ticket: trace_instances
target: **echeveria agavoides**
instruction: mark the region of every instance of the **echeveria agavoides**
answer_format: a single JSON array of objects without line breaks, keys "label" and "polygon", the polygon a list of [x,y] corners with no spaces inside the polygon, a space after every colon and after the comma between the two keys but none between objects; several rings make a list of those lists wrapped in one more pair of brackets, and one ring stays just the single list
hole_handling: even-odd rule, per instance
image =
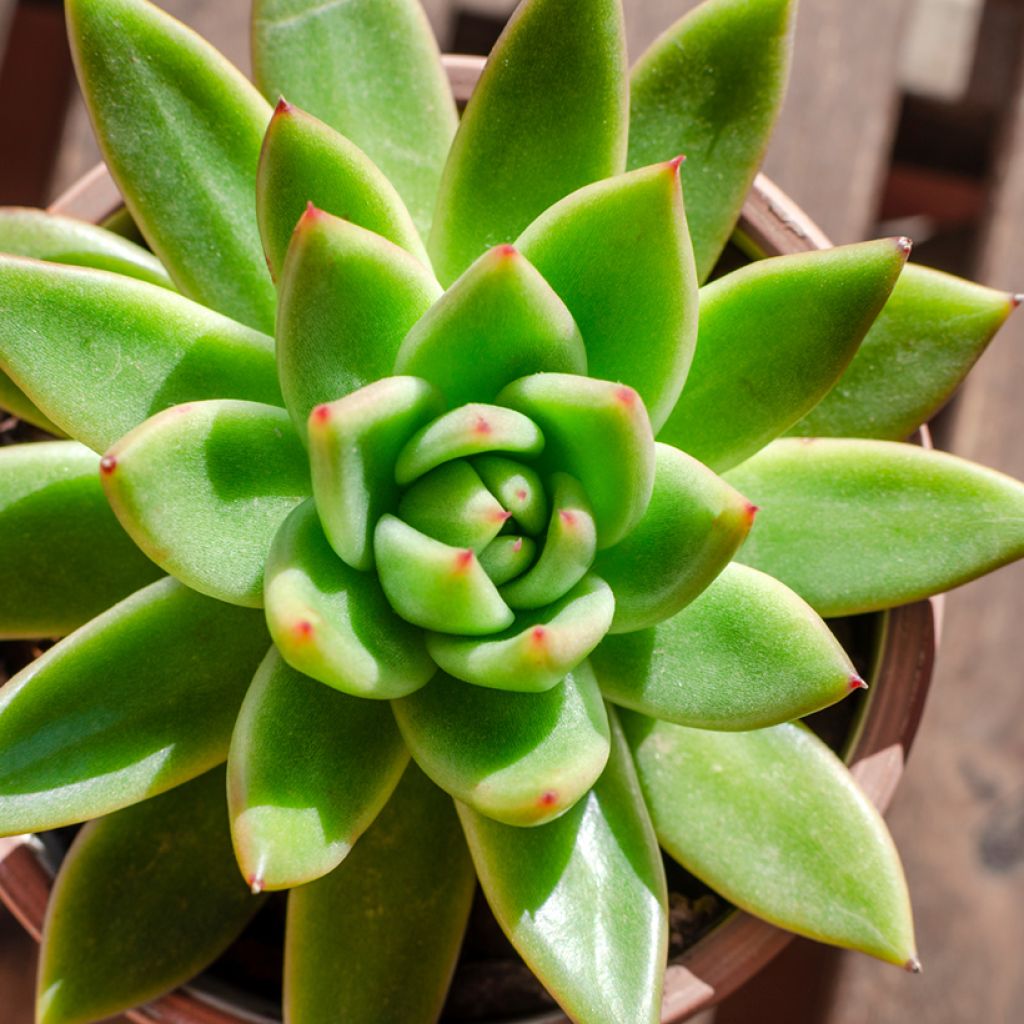
[{"label": "echeveria agavoides", "polygon": [[[104,818],[85,827],[61,870],[44,936],[39,1017],[42,1024],[90,1024],[183,982],[219,954],[260,903],[248,891],[290,888],[284,998],[289,1024],[430,1023],[439,1015],[468,917],[475,869],[498,923],[552,996],[578,1024],[657,1022],[668,933],[661,848],[731,901],[781,926],[905,965],[915,959],[900,863],[883,825],[840,760],[795,721],[865,686],[822,616],[885,608],[950,588],[1024,554],[1024,486],[950,456],[899,443],[946,399],[1012,307],[1011,297],[904,263],[910,246],[898,238],[755,262],[703,286],[732,230],[784,92],[795,4],[789,0],[707,0],[659,38],[627,79],[620,0],[524,0],[495,50],[462,121],[417,0],[256,0],[252,19],[258,92],[212,48],[145,0],[71,0],[72,48],[100,144],[149,250],[102,229],[38,211],[0,210],[0,406],[65,440],[16,445],[0,453],[0,638],[65,637],[0,689],[0,831],[11,834]],[[119,944],[96,938],[113,919]]]}]

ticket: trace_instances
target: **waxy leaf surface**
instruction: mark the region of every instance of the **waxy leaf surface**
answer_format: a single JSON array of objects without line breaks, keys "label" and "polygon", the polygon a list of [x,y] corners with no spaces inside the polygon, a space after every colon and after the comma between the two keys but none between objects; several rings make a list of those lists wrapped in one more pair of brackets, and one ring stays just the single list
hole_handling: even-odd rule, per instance
[{"label": "waxy leaf surface", "polygon": [[885,823],[839,759],[803,724],[785,724],[758,731],[729,733],[697,730],[624,713],[623,720],[647,803],[662,847],[689,871],[738,906],[781,927],[824,942],[854,948],[904,967],[914,956],[913,927],[903,870]]},{"label": "waxy leaf surface", "polygon": [[434,1024],[440,1015],[466,926],[475,885],[473,869],[450,798],[430,782],[414,765],[410,765],[387,805],[339,868],[324,878],[290,893],[285,957],[284,1008],[288,1024],[379,1024],[382,1020],[405,1024]]},{"label": "waxy leaf surface", "polygon": [[228,947],[264,902],[249,893],[235,866],[226,814],[223,770],[216,770],[180,788],[87,825],[76,839],[59,872],[50,901],[42,939],[36,1020],[41,1024],[88,1024],[145,1002],[191,979]]},{"label": "waxy leaf surface", "polygon": [[495,46],[463,116],[443,173],[429,248],[440,280],[450,285],[486,248],[513,241],[537,216],[575,189],[621,172],[625,167],[628,121],[626,62],[622,11],[618,0],[598,0],[582,5],[576,0],[527,0],[516,11]]},{"label": "waxy leaf surface", "polygon": [[956,586],[1024,556],[1024,486],[1012,478],[947,454],[893,442],[832,439],[778,441],[729,475],[730,481],[761,506],[758,519],[737,559],[782,580],[823,615],[834,616],[870,611],[907,603]]},{"label": "waxy leaf surface", "polygon": [[549,505],[544,483],[536,471],[521,461],[494,454],[487,454],[474,459],[472,464],[488,487],[505,509],[512,513],[517,525],[528,534],[535,535],[542,533],[548,521]]},{"label": "waxy leaf surface", "polygon": [[252,402],[209,401],[177,406],[146,421],[115,444],[101,462],[102,478],[110,504],[127,532],[153,561],[194,589],[224,601],[254,607],[261,606],[264,566],[274,534],[289,512],[310,494],[308,463],[285,410]]},{"label": "waxy leaf surface", "polygon": [[661,855],[621,730],[613,718],[611,755],[606,768],[590,792],[558,820],[527,830],[495,822],[463,805],[457,805],[481,884],[496,919],[533,972],[577,1024],[655,1024],[659,1020],[668,933],[667,893]]},{"label": "waxy leaf surface", "polygon": [[718,473],[733,467],[789,428],[822,399],[845,370],[896,281],[910,248],[904,239],[885,239],[832,249],[766,259],[736,271],[700,289],[700,336],[690,375],[679,400],[657,438],[695,456]]},{"label": "waxy leaf surface", "polygon": [[630,86],[629,168],[638,168],[685,153],[683,185],[688,202],[690,230],[699,280],[706,280],[730,235],[762,159],[781,103],[789,70],[794,0],[711,0],[696,7],[657,38],[633,68]]},{"label": "waxy leaf surface", "polygon": [[471,685],[439,672],[426,687],[392,705],[400,728],[416,762],[441,787],[485,816],[516,826],[538,825],[565,812],[591,787],[604,768],[609,748],[609,727],[605,709],[591,669],[584,661],[558,685],[542,693],[518,693]]},{"label": "waxy leaf surface", "polygon": [[536,552],[536,543],[532,538],[510,534],[505,534],[494,539],[479,555],[480,564],[495,585],[499,587],[524,572],[533,562]]},{"label": "waxy leaf surface", "polygon": [[337,867],[385,804],[408,762],[408,754],[386,702],[350,698],[294,670],[272,649],[258,670],[242,706],[232,738],[228,762],[228,801],[235,852],[244,878],[253,890],[290,888],[317,879]]},{"label": "waxy leaf surface", "polygon": [[165,578],[120,603],[47,651],[0,689],[0,835],[54,828],[104,814],[178,785],[218,764],[226,758],[233,722],[254,672],[271,642],[261,614],[212,600]]},{"label": "waxy leaf surface", "polygon": [[265,333],[273,330],[275,294],[263,257],[253,200],[260,145],[272,111],[254,87],[207,42],[152,4],[138,0],[68,0],[66,15],[78,79],[106,162],[137,225],[184,294]]}]

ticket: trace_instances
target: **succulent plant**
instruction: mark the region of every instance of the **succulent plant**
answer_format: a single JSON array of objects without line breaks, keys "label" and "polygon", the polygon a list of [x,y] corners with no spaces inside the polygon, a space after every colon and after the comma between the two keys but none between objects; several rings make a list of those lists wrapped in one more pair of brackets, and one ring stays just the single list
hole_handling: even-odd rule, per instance
[{"label": "succulent plant", "polygon": [[61,639],[0,689],[0,834],[40,831],[85,821],[57,877],[42,944],[39,1024],[85,1024],[148,1000],[190,978],[230,945],[270,890],[289,889],[284,1018],[293,1024],[437,1019],[478,880],[500,925],[569,1017],[583,1023],[657,1021],[668,935],[663,851],[735,904],[793,931],[913,967],[914,939],[904,877],[884,824],[839,758],[799,720],[866,685],[822,618],[890,608],[954,586],[1024,554],[1024,486],[989,470],[902,441],[942,405],[1015,304],[1012,297],[905,263],[910,244],[897,238],[751,262],[706,284],[732,232],[782,98],[789,58],[793,0],[710,0],[674,24],[627,73],[619,0],[524,0],[501,38],[461,119],[417,0],[254,0],[254,61],[261,94],[207,44],[144,0],[67,0],[74,59],[105,158],[148,249],[105,229],[32,210],[0,214],[0,380],[0,404],[63,439],[20,444],[0,450],[0,636]]}]

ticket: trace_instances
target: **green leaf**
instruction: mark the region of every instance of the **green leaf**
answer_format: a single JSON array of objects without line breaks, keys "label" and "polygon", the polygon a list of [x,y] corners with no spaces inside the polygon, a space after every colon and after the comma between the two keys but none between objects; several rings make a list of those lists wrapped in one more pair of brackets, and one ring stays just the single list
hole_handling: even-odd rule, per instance
[{"label": "green leaf", "polygon": [[232,727],[248,685],[270,642],[261,614],[211,600],[165,578],[136,593],[53,647],[0,688],[0,835],[50,829],[104,814],[181,784],[225,759]]},{"label": "green leaf", "polygon": [[153,284],[173,289],[170,278],[159,260],[147,250],[113,232],[81,220],[51,213],[38,209],[8,207],[0,209],[0,252],[47,261],[111,271]]},{"label": "green leaf", "polygon": [[399,493],[395,478],[397,456],[413,433],[442,414],[444,407],[440,393],[425,381],[412,377],[386,377],[331,403],[318,406],[310,416],[308,437],[313,489],[325,534],[338,556],[355,569],[368,570],[373,567],[373,530],[382,513],[396,509]]},{"label": "green leaf", "polygon": [[611,590],[604,581],[594,575],[585,578],[558,602],[543,609],[518,615],[512,626],[498,634],[478,640],[435,633],[427,635],[427,646],[431,656],[442,669],[458,679],[481,686],[520,692],[542,692],[556,685],[588,656],[608,631],[615,605]]},{"label": "green leaf", "polygon": [[606,638],[591,655],[591,664],[606,699],[656,718],[704,730],[753,730],[801,717],[838,701],[864,685],[841,646],[818,615],[792,591],[772,577],[739,564],[731,564],[699,596],[676,615],[651,629]]},{"label": "green leaf", "polygon": [[169,793],[90,824],[78,835],[57,877],[44,926],[38,987],[37,1024],[86,1024],[145,1003],[193,977],[229,946],[263,902],[248,892],[235,867],[225,809],[224,771],[215,771]]},{"label": "green leaf", "polygon": [[431,538],[391,515],[384,515],[377,523],[374,542],[375,559],[381,584],[390,604],[403,619],[427,629],[470,635],[484,635],[503,629],[513,622],[513,614],[477,560],[472,549],[456,548]]},{"label": "green leaf", "polygon": [[260,144],[272,111],[252,85],[206,41],[152,4],[138,0],[68,0],[66,14],[78,79],[106,162],[136,223],[183,293],[254,328],[270,333],[274,322],[275,293],[263,259],[253,200]]},{"label": "green leaf", "polygon": [[130,536],[158,565],[196,590],[227,602],[253,607],[261,606],[264,566],[274,534],[291,509],[310,494],[308,462],[284,410],[251,402],[209,401],[177,406],[147,420],[112,447],[101,463],[102,478],[110,504]]},{"label": "green leaf", "polygon": [[629,533],[641,519],[651,497],[654,482],[655,458],[650,422],[639,395],[629,386],[563,374],[539,373],[509,384],[499,395],[497,401],[530,417],[539,427],[545,438],[544,465],[551,469],[565,471],[580,481],[592,507],[597,526],[597,548],[609,548]]},{"label": "green leaf", "polygon": [[690,729],[625,713],[623,722],[659,841],[673,858],[732,903],[781,927],[824,942],[854,948],[902,966],[914,959],[913,926],[900,860],[882,819],[839,759],[802,724],[784,724],[760,731],[729,733]]},{"label": "green leaf", "polygon": [[504,457],[500,455],[488,454],[474,459],[472,464],[488,487],[505,509],[511,512],[517,525],[528,534],[537,535],[543,532],[548,521],[549,505],[543,482],[535,470],[517,460]]},{"label": "green leaf", "polygon": [[99,478],[99,456],[78,443],[69,441],[26,444],[0,448],[0,637],[46,637],[66,634],[162,574],[138,549],[121,528],[106,501]]},{"label": "green leaf", "polygon": [[408,763],[408,754],[387,703],[351,698],[294,671],[273,648],[261,665],[246,696],[233,733],[228,762],[228,799],[235,852],[242,872],[252,890],[291,888],[321,877],[341,863],[387,801]]},{"label": "green leaf", "polygon": [[405,334],[441,293],[429,271],[413,256],[374,233],[311,207],[302,217],[293,235],[280,280],[280,306],[277,335],[277,358],[282,390],[297,431],[305,440],[309,413],[318,404],[334,401],[391,374],[397,350]]},{"label": "green leaf", "polygon": [[261,154],[256,185],[256,210],[268,264],[275,279],[280,273],[294,228],[309,204],[378,234],[427,263],[426,251],[407,210],[393,185],[358,147],[313,116],[281,99],[267,130]]},{"label": "green leaf", "polygon": [[513,535],[503,535],[498,537],[479,553],[480,564],[495,585],[499,586],[518,576],[532,564],[536,551],[536,543],[529,537]]},{"label": "green leaf", "polygon": [[271,339],[160,287],[97,270],[61,266],[0,255],[0,364],[28,395],[60,428],[99,452],[149,416],[177,403],[212,398],[235,398],[281,405]]},{"label": "green leaf", "polygon": [[[678,400],[691,362],[697,335],[698,305],[697,283],[679,181],[679,164],[676,160],[595,183],[573,193],[542,214],[520,238],[517,244],[561,297],[578,324],[585,343],[590,377],[623,382],[638,390],[657,431]],[[536,366],[535,370],[562,368]]]},{"label": "green leaf", "polygon": [[587,358],[580,332],[569,310],[544,278],[513,246],[503,245],[482,254],[410,331],[397,354],[395,371],[424,377],[441,390],[450,408],[469,402],[491,402],[506,384],[532,372],[547,371],[587,374]]},{"label": "green leaf", "polygon": [[906,239],[882,240],[764,260],[740,269],[702,288],[699,343],[684,391],[658,438],[696,457],[719,473],[746,459],[798,421],[833,387],[856,353],[858,346],[888,297],[910,249]]},{"label": "green leaf", "polygon": [[325,539],[312,502],[307,500],[293,511],[278,530],[267,560],[264,593],[267,622],[280,653],[293,668],[330,686],[357,697],[384,699],[403,696],[425,684],[437,669],[426,652],[422,631],[395,615],[375,574],[359,572],[338,559]]},{"label": "green leaf", "polygon": [[361,148],[397,188],[424,238],[428,235],[443,165],[457,124],[456,108],[433,35],[418,0],[358,0],[342,3],[325,3],[321,0],[253,0],[253,60],[256,83],[273,103],[282,95],[330,125]]},{"label": "green leaf", "polygon": [[396,720],[417,764],[441,787],[485,816],[516,826],[532,826],[554,819],[571,807],[595,783],[609,756],[609,726],[603,702],[590,666],[584,661],[557,686],[540,693],[518,693],[467,684],[440,671],[426,687],[393,703]]},{"label": "green leaf", "polygon": [[582,6],[577,0],[526,0],[516,11],[495,46],[463,116],[444,170],[429,247],[440,279],[448,285],[489,247],[513,241],[542,211],[580,187],[621,172],[625,164],[628,124],[627,67],[620,0],[594,0]]},{"label": "green leaf", "polygon": [[411,764],[388,804],[340,867],[325,878],[291,892],[286,933],[284,1011],[289,1024],[379,1024],[382,1020],[405,1024],[433,1024],[439,1018],[462,940],[475,886],[473,868],[450,800]]},{"label": "green leaf", "polygon": [[889,299],[865,337],[858,352],[832,391],[789,432],[799,436],[851,436],[901,441],[940,410],[1018,303],[1017,297],[921,266],[905,266]]},{"label": "green leaf", "polygon": [[688,198],[689,224],[699,280],[706,280],[728,239],[763,157],[782,100],[789,71],[795,0],[710,0],[693,9],[661,35],[640,58],[632,71],[628,166],[634,169],[686,153],[682,184]]},{"label": "green leaf", "polygon": [[737,558],[782,580],[824,616],[837,616],[894,607],[954,587],[1024,556],[1024,485],[1004,475],[947,454],[893,442],[828,439],[815,440],[791,439],[776,442],[730,474],[728,480],[760,504],[762,512]]},{"label": "green leaf", "polygon": [[11,379],[8,375],[0,371],[0,410],[4,410],[21,420],[50,433],[57,437],[64,437],[67,435],[47,417],[38,408]]},{"label": "green leaf", "polygon": [[667,893],[661,855],[621,731],[613,715],[611,755],[606,769],[591,791],[560,819],[536,828],[520,829],[497,823],[460,804],[458,808],[480,881],[495,917],[526,963],[577,1024],[658,1024],[668,937]]}]

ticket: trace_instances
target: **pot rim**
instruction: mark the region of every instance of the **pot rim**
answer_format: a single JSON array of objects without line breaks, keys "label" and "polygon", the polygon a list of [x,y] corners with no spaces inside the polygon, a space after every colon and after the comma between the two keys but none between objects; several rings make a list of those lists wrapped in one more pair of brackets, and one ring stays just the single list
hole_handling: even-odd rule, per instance
[{"label": "pot rim", "polygon": [[[884,611],[871,686],[847,744],[845,758],[862,789],[882,813],[892,800],[919,725],[931,679],[941,624],[943,601],[941,596]],[[660,1024],[676,1024],[726,998],[784,949],[795,936],[742,911],[734,911],[681,955],[668,962]],[[806,213],[765,175],[758,173],[743,208],[734,239],[747,252],[758,255],[786,255],[832,247],[832,243]],[[53,876],[40,841],[33,835],[0,838],[0,899],[35,940],[39,940]],[[277,1020],[243,1010],[214,995],[186,986],[124,1014],[133,1024],[278,1024]],[[53,202],[48,211],[98,223],[122,207],[122,198],[105,164],[99,163]],[[467,101],[485,64],[482,57],[446,54],[443,59],[457,102]],[[526,1019],[520,1024],[565,1024],[566,1018],[559,1011]],[[915,440],[926,447],[932,447],[927,427],[922,427]]]}]

